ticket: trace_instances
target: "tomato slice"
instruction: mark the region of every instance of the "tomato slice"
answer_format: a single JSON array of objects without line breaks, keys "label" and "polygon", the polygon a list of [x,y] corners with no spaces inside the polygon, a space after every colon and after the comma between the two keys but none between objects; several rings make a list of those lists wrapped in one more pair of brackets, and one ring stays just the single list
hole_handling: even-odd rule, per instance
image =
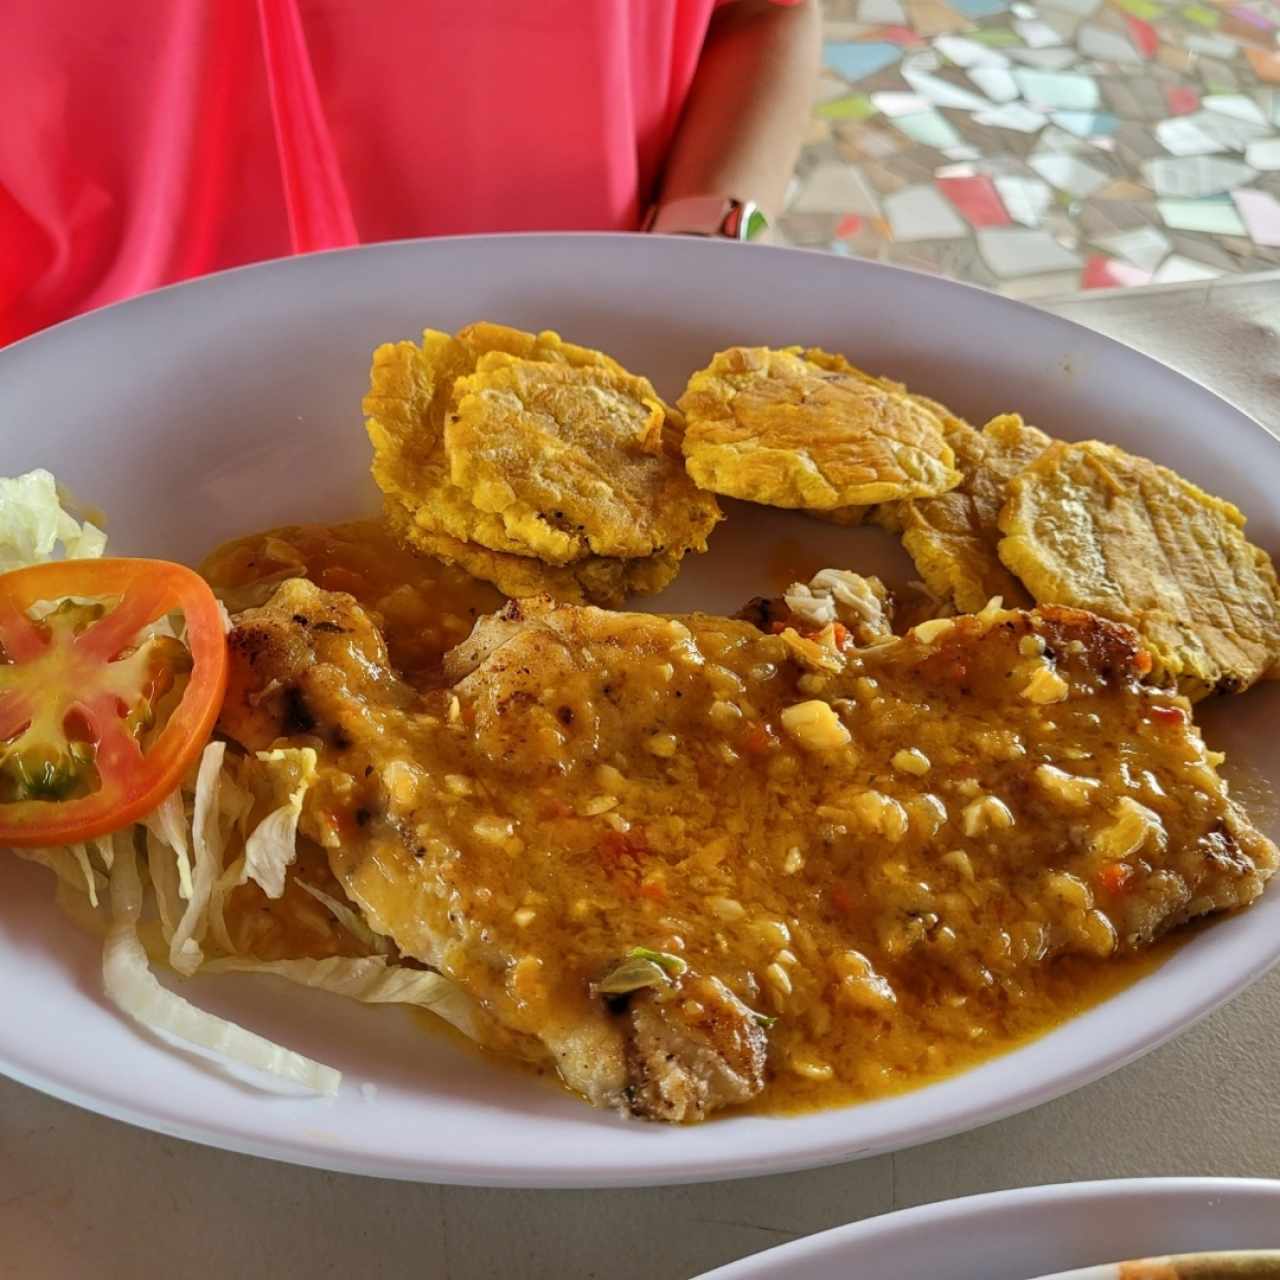
[{"label": "tomato slice", "polygon": [[[0,845],[45,846],[78,842],[125,827],[156,808],[181,779],[210,736],[222,704],[227,676],[227,650],[222,614],[209,586],[193,570],[170,562],[141,559],[66,560],[0,574]],[[141,739],[160,700],[189,664],[189,679],[167,721],[145,748]],[[180,610],[185,618],[185,649],[173,639],[138,634],[165,615]],[[37,603],[55,606],[36,620],[28,613]]]}]

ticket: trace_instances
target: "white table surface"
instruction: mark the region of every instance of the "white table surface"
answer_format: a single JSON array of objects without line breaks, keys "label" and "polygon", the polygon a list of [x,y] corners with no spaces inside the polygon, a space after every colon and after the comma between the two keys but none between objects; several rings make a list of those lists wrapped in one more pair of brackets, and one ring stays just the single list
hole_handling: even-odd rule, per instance
[{"label": "white table surface", "polygon": [[[1021,1116],[915,1150],[810,1173],[670,1189],[575,1192],[496,1191],[415,1185],[324,1173],[211,1150],[126,1127],[0,1079],[0,1275],[39,1280],[130,1277],[393,1277],[677,1280],[787,1240],[891,1209],[1012,1186],[1120,1176],[1192,1174],[1280,1176],[1280,970],[1171,1044],[1093,1086]],[[1050,308],[1149,352],[1214,388],[1280,435],[1280,273],[1205,284],[1089,295],[1053,303]]]}]

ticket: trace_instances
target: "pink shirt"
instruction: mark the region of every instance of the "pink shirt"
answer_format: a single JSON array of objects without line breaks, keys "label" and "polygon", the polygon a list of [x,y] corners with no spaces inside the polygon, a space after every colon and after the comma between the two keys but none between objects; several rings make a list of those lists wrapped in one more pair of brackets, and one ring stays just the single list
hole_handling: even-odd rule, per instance
[{"label": "pink shirt", "polygon": [[167,283],[252,260],[389,238],[479,231],[634,228],[647,202],[686,99],[715,0],[99,0],[6,0],[0,66],[0,344],[76,313]]}]

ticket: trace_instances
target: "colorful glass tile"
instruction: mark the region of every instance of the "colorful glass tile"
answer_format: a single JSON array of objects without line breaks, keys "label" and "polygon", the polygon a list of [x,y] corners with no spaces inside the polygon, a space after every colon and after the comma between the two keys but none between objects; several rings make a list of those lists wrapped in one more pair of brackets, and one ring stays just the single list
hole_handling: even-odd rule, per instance
[{"label": "colorful glass tile", "polygon": [[1080,284],[1083,289],[1130,287],[1151,283],[1152,273],[1123,262],[1100,255],[1091,255],[1086,261],[1081,274]]},{"label": "colorful glass tile", "polygon": [[877,114],[877,110],[867,96],[854,94],[831,100],[820,104],[814,108],[816,116],[829,119],[863,121]]},{"label": "colorful glass tile", "polygon": [[969,223],[975,227],[995,227],[1012,225],[1012,221],[991,178],[984,176],[937,178],[937,186]]},{"label": "colorful glass tile", "polygon": [[1229,149],[1243,151],[1249,142],[1268,136],[1271,132],[1270,125],[1259,124],[1233,116],[1204,109],[1202,103],[1202,110],[1184,119]]},{"label": "colorful glass tile", "polygon": [[1236,160],[1219,156],[1159,157],[1144,164],[1143,173],[1147,182],[1158,196],[1172,197],[1199,198],[1223,194],[1252,180],[1256,172],[1248,166]]},{"label": "colorful glass tile", "polygon": [[1054,124],[1079,138],[1089,138],[1113,133],[1120,123],[1118,117],[1108,112],[1055,112],[1050,116]]},{"label": "colorful glass tile", "polygon": [[965,238],[969,233],[968,228],[952,206],[932,185],[910,186],[884,198],[884,209],[895,241],[909,241]]},{"label": "colorful glass tile", "polygon": [[1212,234],[1233,235],[1245,234],[1246,229],[1244,223],[1231,200],[1223,198],[1202,199],[1161,199],[1156,202],[1159,213],[1166,226],[1176,230],[1194,231]]},{"label": "colorful glass tile", "polygon": [[[910,58],[910,65],[917,70],[928,72],[936,71],[944,67],[944,61],[931,45],[924,49],[913,52]],[[907,65],[905,59],[903,66]]]},{"label": "colorful glass tile", "polygon": [[882,70],[898,61],[902,51],[895,45],[885,42],[847,42],[843,43],[828,43],[824,49],[824,63],[850,81],[856,81]]},{"label": "colorful glass tile", "polygon": [[990,67],[1008,67],[1009,61],[1007,56],[966,36],[952,35],[943,35],[933,41],[933,47],[952,63],[963,68]]},{"label": "colorful glass tile", "polygon": [[1196,4],[1183,7],[1180,12],[1182,17],[1201,26],[1211,29],[1216,28],[1219,24],[1220,16],[1217,10],[1203,5]]},{"label": "colorful glass tile", "polygon": [[1020,93],[1017,83],[1010,71],[1002,67],[991,66],[987,67],[975,67],[966,74],[990,100],[997,104],[1009,102],[1018,98]]},{"label": "colorful glass tile", "polygon": [[1109,175],[1069,154],[1057,153],[1035,154],[1029,159],[1029,163],[1036,173],[1057,189],[1077,198],[1084,199],[1108,183]]},{"label": "colorful glass tile", "polygon": [[791,204],[792,211],[800,213],[812,212],[851,213],[874,217],[881,212],[877,195],[856,165],[829,161],[818,166],[801,179],[801,187]]},{"label": "colorful glass tile", "polygon": [[890,119],[905,115],[916,114],[928,110],[930,104],[921,96],[913,93],[891,92],[881,92],[870,95],[874,108]]},{"label": "colorful glass tile", "polygon": [[1009,8],[1008,0],[952,0],[951,7],[969,19],[978,19],[990,17],[1006,12]]},{"label": "colorful glass tile", "polygon": [[1176,156],[1201,155],[1211,154],[1228,150],[1225,144],[1198,126],[1193,116],[1179,116],[1161,122],[1155,126],[1154,135],[1167,151]]},{"label": "colorful glass tile", "polygon": [[1175,116],[1189,114],[1196,111],[1200,104],[1200,97],[1192,87],[1181,85],[1171,85],[1166,87],[1165,91],[1170,113]]},{"label": "colorful glass tile", "polygon": [[1154,57],[1159,47],[1160,39],[1158,32],[1150,23],[1131,15],[1126,15],[1126,24],[1128,28],[1131,40],[1143,57],[1149,59]]},{"label": "colorful glass tile", "polygon": [[892,124],[913,141],[925,146],[940,148],[952,147],[962,143],[961,136],[946,118],[933,109],[921,112],[899,116],[893,119]]},{"label": "colorful glass tile", "polygon": [[1274,32],[1277,28],[1277,23],[1270,17],[1244,5],[1232,5],[1229,11],[1231,16],[1248,25],[1265,32]]},{"label": "colorful glass tile", "polygon": [[1084,24],[1077,34],[1077,47],[1085,56],[1109,63],[1130,64],[1139,63],[1143,58],[1127,35],[1092,24]]},{"label": "colorful glass tile", "polygon": [[1268,118],[1256,101],[1249,97],[1241,94],[1231,95],[1215,95],[1206,95],[1201,102],[1205,109],[1253,124],[1265,127],[1268,123]]},{"label": "colorful glass tile", "polygon": [[1058,243],[1049,232],[1042,229],[1006,228],[1002,229],[978,229],[975,233],[981,255],[988,266],[998,277],[1007,278],[1036,275],[1069,269],[1081,265],[1079,256]]},{"label": "colorful glass tile", "polygon": [[1202,32],[1192,32],[1183,36],[1182,43],[1186,50],[1199,55],[1216,59],[1229,59],[1233,57],[1237,48],[1234,41],[1219,35]]},{"label": "colorful glass tile", "polygon": [[972,24],[969,18],[941,0],[905,0],[910,25],[924,37],[929,38],[946,33],[967,30]]},{"label": "colorful glass tile", "polygon": [[1255,170],[1272,171],[1280,170],[1280,137],[1254,141],[1248,145],[1245,154],[1246,163]]},{"label": "colorful glass tile", "polygon": [[1255,244],[1266,247],[1280,247],[1280,199],[1268,192],[1246,188],[1233,191],[1232,198],[1235,206],[1244,223],[1250,237]]},{"label": "colorful glass tile", "polygon": [[1036,133],[1047,123],[1047,117],[1017,102],[1011,102],[987,111],[975,113],[972,119],[978,124],[1025,133]]},{"label": "colorful glass tile", "polygon": [[1093,110],[1099,105],[1100,95],[1096,81],[1091,77],[1079,74],[1047,72],[1026,68],[1018,68],[1013,74],[1027,101],[1033,106],[1070,110]]},{"label": "colorful glass tile", "polygon": [[1162,16],[1164,12],[1162,6],[1150,0],[1111,0],[1117,7],[1136,17],[1145,20],[1150,20]]},{"label": "colorful glass tile", "polygon": [[1003,48],[1011,48],[1018,47],[1020,43],[1018,36],[1012,30],[1001,28],[993,28],[970,32],[970,38],[990,47]]},{"label": "colorful glass tile", "polygon": [[990,105],[986,99],[942,77],[903,64],[903,76],[914,91],[935,107],[973,111],[984,109]]},{"label": "colorful glass tile", "polygon": [[1015,29],[1029,48],[1043,48],[1061,45],[1061,38],[1054,28],[1037,19],[1024,19],[1014,22]]},{"label": "colorful glass tile", "polygon": [[1143,226],[1137,228],[1116,232],[1096,238],[1095,242],[1110,253],[1148,272],[1154,271],[1172,247],[1168,238],[1155,227]]},{"label": "colorful glass tile", "polygon": [[1052,188],[1041,179],[1010,175],[994,177],[993,182],[1005,207],[1013,219],[1024,226],[1034,228],[1039,226],[1053,199]]}]

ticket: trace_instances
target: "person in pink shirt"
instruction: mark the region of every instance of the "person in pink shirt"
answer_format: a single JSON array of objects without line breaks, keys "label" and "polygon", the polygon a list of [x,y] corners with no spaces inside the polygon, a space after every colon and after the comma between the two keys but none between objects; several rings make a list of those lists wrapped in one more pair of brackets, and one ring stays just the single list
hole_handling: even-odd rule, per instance
[{"label": "person in pink shirt", "polygon": [[805,126],[820,37],[815,0],[229,0],[6,0],[0,58],[0,344],[63,319],[160,285],[255,260],[401,237],[526,230],[656,230],[745,237],[779,208]]}]

